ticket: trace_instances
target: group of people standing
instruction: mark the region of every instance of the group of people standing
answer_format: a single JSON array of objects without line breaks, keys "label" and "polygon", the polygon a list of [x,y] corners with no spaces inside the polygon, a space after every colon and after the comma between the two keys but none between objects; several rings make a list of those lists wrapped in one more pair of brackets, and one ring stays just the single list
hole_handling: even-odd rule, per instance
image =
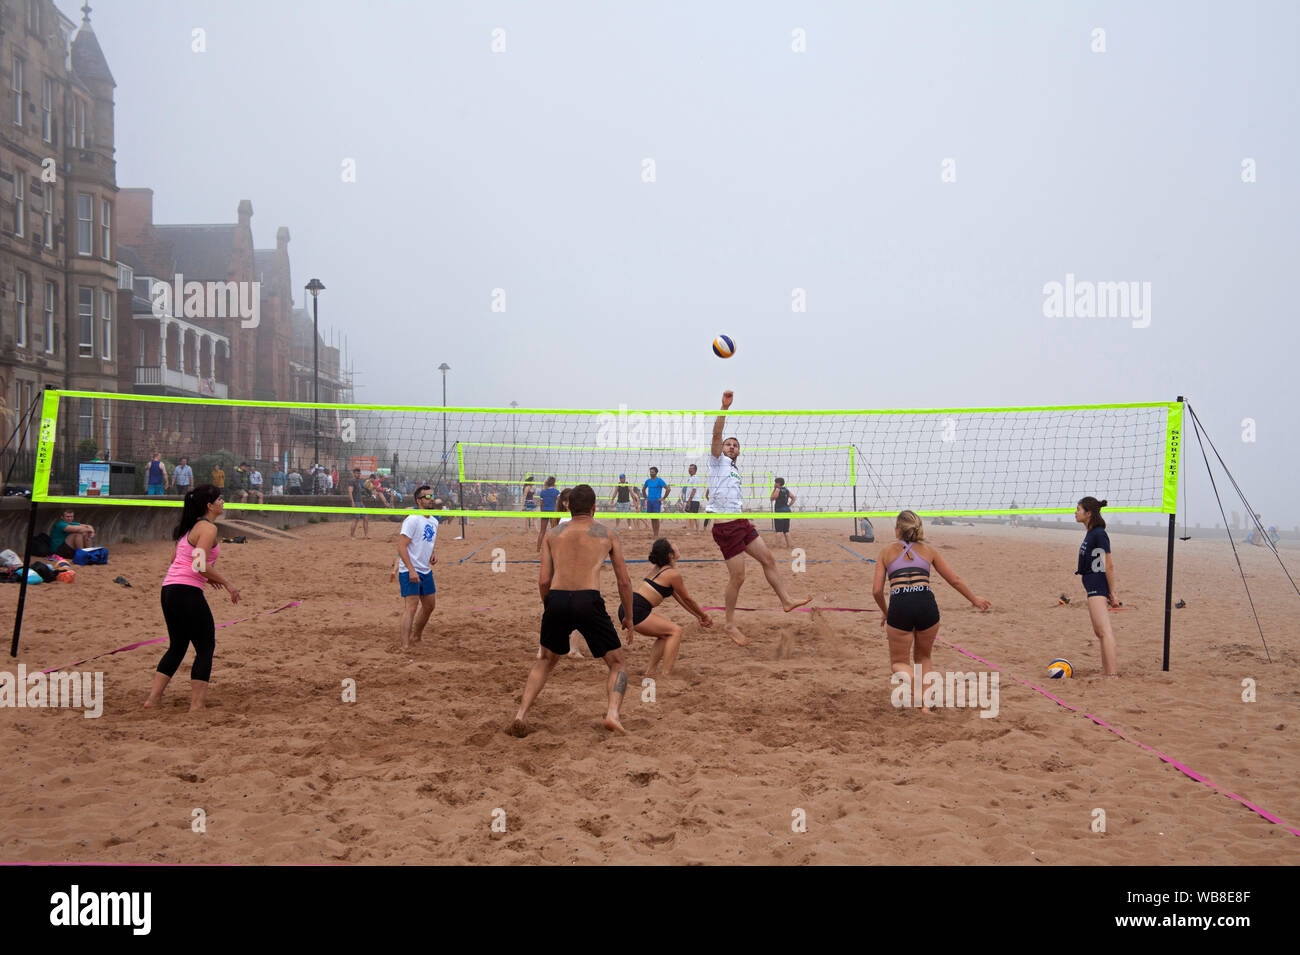
[{"label": "group of people standing", "polygon": [[[544,512],[568,511],[565,519],[542,519],[539,587],[542,605],[538,654],[526,680],[521,704],[508,730],[515,736],[529,733],[528,713],[561,658],[570,652],[570,634],[580,632],[593,655],[607,664],[605,728],[622,733],[620,712],[627,685],[625,647],[606,609],[599,585],[600,568],[608,560],[613,566],[620,598],[617,614],[630,647],[636,632],[655,638],[646,674],[671,673],[680,649],[683,628],[656,610],[670,596],[708,629],[714,621],[688,593],[675,546],[666,538],[655,539],[647,560],[653,570],[633,586],[617,532],[595,521],[596,493],[587,483],[559,492],[551,476],[541,491]],[[215,568],[219,553],[216,521],[224,510],[223,489],[208,483],[188,491],[174,535],[177,550],[163,582],[161,600],[171,644],[158,665],[146,706],[156,706],[191,642],[197,651],[191,673],[191,710],[204,709],[215,644],[215,626],[203,589],[225,589],[237,604],[240,590]],[[903,510],[896,519],[895,540],[878,552],[872,589],[888,639],[892,670],[911,681],[913,662],[928,674],[941,616],[929,580],[933,569],[980,611],[990,610],[990,601],[975,594],[938,551],[925,542],[922,521],[913,511]],[[785,613],[811,603],[812,598],[791,596],[770,552],[750,520],[744,518],[739,439],[723,436],[726,415],[719,414],[714,425],[708,465],[707,512],[713,515],[712,535],[727,568],[724,631],[740,647],[750,642],[734,621],[739,594],[746,577],[746,557],[756,561]],[[415,490],[416,513],[403,520],[394,568],[405,606],[401,624],[401,647],[418,642],[437,602],[432,570],[438,522],[432,515],[435,499],[427,483]],[[1110,544],[1101,510],[1108,502],[1085,496],[1078,503],[1074,518],[1088,528],[1076,561],[1106,676],[1118,676],[1115,643],[1107,611],[1119,606]],[[69,523],[67,536],[94,532]],[[354,470],[353,497],[363,486],[359,470]],[[735,396],[726,390],[720,409],[728,410]]]}]

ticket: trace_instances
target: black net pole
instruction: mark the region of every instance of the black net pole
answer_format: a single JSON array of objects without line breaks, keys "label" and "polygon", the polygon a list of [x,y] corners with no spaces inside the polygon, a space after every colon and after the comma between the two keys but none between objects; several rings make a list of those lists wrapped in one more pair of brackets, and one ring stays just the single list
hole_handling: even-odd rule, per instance
[{"label": "black net pole", "polygon": [[[1172,588],[1173,578],[1176,513],[1170,513],[1169,518],[1164,617],[1163,654],[1162,670],[1167,672],[1170,668],[1172,605]],[[1181,433],[1179,439],[1179,459],[1181,468]],[[1177,400],[1181,405],[1185,401],[1184,396],[1178,396]]]},{"label": "black net pole", "polygon": [[30,506],[29,517],[19,594],[18,599],[11,645],[11,658],[17,658],[28,582],[28,574],[32,556],[32,540],[35,530],[37,515],[37,501],[32,500]]}]

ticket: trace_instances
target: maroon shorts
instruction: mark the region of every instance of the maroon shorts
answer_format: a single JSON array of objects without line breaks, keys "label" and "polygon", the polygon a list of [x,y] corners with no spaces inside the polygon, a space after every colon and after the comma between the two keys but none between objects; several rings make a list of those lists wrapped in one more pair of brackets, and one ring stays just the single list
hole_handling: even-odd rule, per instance
[{"label": "maroon shorts", "polygon": [[720,548],[724,559],[729,559],[743,553],[750,542],[758,538],[758,533],[749,519],[736,519],[722,522],[715,522],[712,531],[712,536]]}]

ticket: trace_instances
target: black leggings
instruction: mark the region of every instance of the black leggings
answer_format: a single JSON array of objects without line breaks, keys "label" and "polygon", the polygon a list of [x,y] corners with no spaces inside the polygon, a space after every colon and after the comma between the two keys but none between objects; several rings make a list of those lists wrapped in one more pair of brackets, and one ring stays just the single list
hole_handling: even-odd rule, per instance
[{"label": "black leggings", "polygon": [[161,602],[171,644],[158,664],[157,671],[171,678],[179,667],[190,643],[194,643],[196,654],[191,670],[191,680],[210,681],[215,645],[215,622],[202,589],[186,584],[172,584],[161,587]]}]

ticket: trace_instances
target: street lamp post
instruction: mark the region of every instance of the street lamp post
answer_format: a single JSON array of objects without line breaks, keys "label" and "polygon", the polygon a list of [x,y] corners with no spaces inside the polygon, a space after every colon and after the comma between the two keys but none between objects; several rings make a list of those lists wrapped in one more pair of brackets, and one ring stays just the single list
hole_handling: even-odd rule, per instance
[{"label": "street lamp post", "polygon": [[[446,411],[444,410],[442,417],[443,443],[442,458],[443,469],[445,474],[447,463],[446,419]],[[442,403],[445,410],[447,404],[446,395],[446,373],[451,369],[445,362],[440,365],[438,369],[442,374],[442,382],[443,394]]]},{"label": "street lamp post", "polygon": [[[516,441],[516,417],[512,414],[511,419],[512,431],[510,480],[512,483],[517,473],[515,455],[516,451],[515,447]],[[510,403],[511,409],[517,409],[518,405],[517,401],[512,400]]]},{"label": "street lamp post", "polygon": [[[305,289],[312,296],[313,314],[313,403],[318,403],[319,396],[318,315],[318,294],[326,288],[317,278],[312,278]],[[319,442],[318,409],[313,408],[313,417],[314,465],[319,464]],[[315,492],[316,474],[313,472],[313,493]]]}]

